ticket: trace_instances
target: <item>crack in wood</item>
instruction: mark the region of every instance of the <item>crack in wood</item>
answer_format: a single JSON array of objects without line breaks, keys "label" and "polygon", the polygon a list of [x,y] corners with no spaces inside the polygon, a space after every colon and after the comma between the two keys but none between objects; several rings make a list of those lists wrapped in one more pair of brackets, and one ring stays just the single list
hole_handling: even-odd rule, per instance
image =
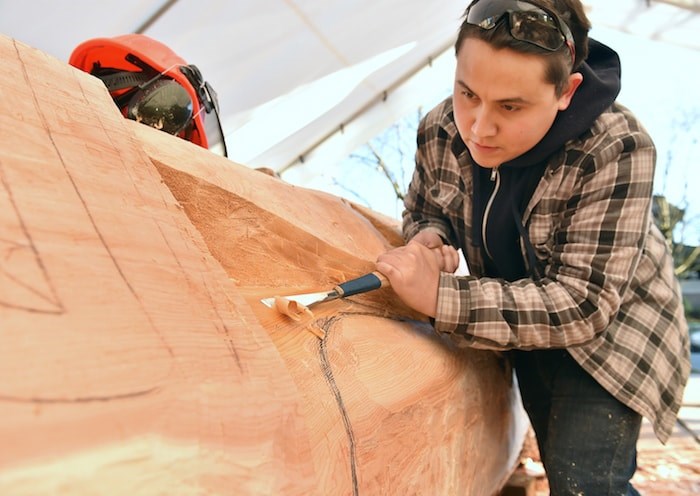
[{"label": "crack in wood", "polygon": [[53,398],[49,397],[23,397],[7,395],[0,395],[0,402],[39,404],[66,404],[87,403],[106,402],[122,400],[150,395],[159,392],[161,387],[155,387],[144,390],[112,395],[98,396],[66,397],[64,398],[57,397]]},{"label": "crack in wood", "polygon": [[357,470],[356,443],[353,428],[339,388],[335,379],[327,352],[327,340],[330,330],[340,318],[338,316],[319,320],[318,325],[324,332],[324,337],[320,340],[319,351],[320,364],[323,375],[337,403],[346,433],[348,439],[350,468],[352,481],[353,496],[359,496],[359,490]]}]

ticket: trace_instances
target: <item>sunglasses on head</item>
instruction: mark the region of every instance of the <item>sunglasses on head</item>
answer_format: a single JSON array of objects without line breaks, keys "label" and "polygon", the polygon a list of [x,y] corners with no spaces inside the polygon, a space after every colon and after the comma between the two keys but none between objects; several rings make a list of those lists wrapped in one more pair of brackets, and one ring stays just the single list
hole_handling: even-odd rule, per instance
[{"label": "sunglasses on head", "polygon": [[507,22],[509,33],[514,39],[532,44],[548,51],[556,51],[564,45],[568,46],[573,62],[575,58],[575,45],[573,37],[569,28],[554,12],[525,0],[475,0],[468,8],[465,15],[465,21],[469,24],[488,30],[495,28],[500,22]]}]

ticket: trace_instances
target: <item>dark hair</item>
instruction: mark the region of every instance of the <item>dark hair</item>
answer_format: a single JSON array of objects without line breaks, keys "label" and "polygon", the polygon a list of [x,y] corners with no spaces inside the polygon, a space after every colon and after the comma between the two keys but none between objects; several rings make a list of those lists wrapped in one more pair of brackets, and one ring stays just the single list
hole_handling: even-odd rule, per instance
[{"label": "dark hair", "polygon": [[514,39],[510,34],[506,23],[501,22],[495,28],[488,30],[466,23],[466,10],[464,16],[464,20],[460,27],[455,45],[455,51],[457,55],[465,39],[474,38],[484,41],[496,48],[508,48],[519,52],[539,55],[546,59],[547,66],[545,74],[546,81],[554,85],[557,95],[561,95],[566,87],[568,76],[578,68],[588,55],[588,32],[591,26],[580,0],[538,0],[532,3],[550,10],[558,15],[561,20],[567,24],[573,36],[575,45],[575,59],[572,66],[570,51],[566,45],[555,51],[548,51],[530,43]]}]

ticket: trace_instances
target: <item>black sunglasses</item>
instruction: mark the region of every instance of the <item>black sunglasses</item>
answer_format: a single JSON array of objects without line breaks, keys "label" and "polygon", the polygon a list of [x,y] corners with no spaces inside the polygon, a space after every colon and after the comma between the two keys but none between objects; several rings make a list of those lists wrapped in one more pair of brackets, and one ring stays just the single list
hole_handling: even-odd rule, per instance
[{"label": "black sunglasses", "polygon": [[488,30],[495,28],[500,22],[504,21],[508,23],[509,33],[514,39],[532,44],[548,51],[556,51],[566,44],[571,52],[572,64],[575,59],[575,43],[569,27],[554,12],[526,0],[475,0],[468,8],[465,15],[465,21],[469,24]]}]

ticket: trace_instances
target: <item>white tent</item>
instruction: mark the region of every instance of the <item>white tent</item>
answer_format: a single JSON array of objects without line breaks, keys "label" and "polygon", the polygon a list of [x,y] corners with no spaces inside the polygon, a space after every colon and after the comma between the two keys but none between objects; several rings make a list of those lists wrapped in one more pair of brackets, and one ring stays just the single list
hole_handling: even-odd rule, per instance
[{"label": "white tent", "polygon": [[[143,0],[0,0],[0,32],[67,62],[73,47],[90,38],[140,32],[162,41],[190,63],[196,64],[218,93],[230,158],[238,162],[280,170],[304,162],[305,166],[320,158],[327,163],[338,160],[422,101],[433,97],[449,83],[452,60],[452,44],[467,0],[445,0],[438,2],[395,0]],[[584,0],[594,25],[608,27],[700,50],[700,0]]]}]

